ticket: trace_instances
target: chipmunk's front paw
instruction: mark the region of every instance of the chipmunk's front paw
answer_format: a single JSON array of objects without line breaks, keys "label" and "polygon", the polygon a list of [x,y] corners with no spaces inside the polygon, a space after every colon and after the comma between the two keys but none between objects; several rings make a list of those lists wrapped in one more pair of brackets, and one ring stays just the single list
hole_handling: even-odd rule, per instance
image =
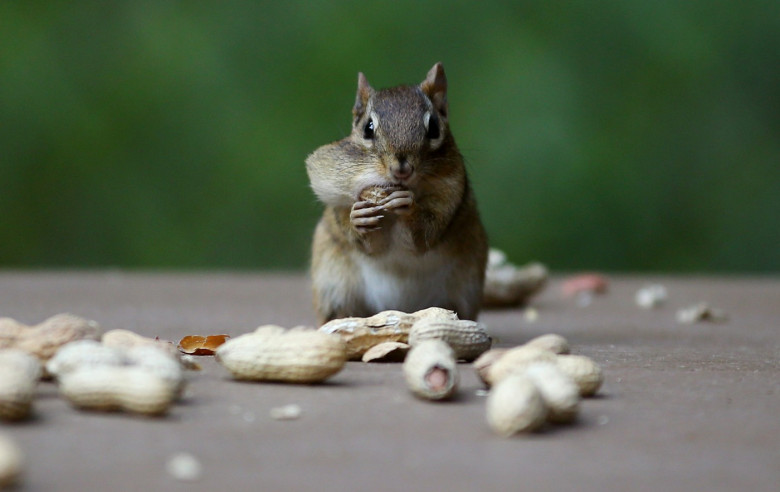
[{"label": "chipmunk's front paw", "polygon": [[350,214],[350,221],[357,231],[361,234],[381,229],[381,221],[384,217],[383,213],[384,207],[368,201],[359,201],[353,204]]},{"label": "chipmunk's front paw", "polygon": [[399,215],[406,215],[410,213],[414,202],[413,193],[409,190],[398,190],[393,192],[379,202],[379,205],[386,210],[390,210]]}]

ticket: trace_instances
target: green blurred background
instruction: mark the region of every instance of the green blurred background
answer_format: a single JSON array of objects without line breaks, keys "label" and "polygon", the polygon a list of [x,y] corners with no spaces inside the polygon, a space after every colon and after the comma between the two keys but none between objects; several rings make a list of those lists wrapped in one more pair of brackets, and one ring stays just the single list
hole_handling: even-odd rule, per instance
[{"label": "green blurred background", "polygon": [[304,269],[308,264],[311,233],[321,210],[309,188],[303,162],[313,148],[348,135],[358,70],[377,88],[421,81],[434,62],[443,61],[448,76],[452,128],[467,162],[491,242],[518,263],[539,259],[554,270],[693,272],[779,272],[780,264],[780,1],[654,1],[348,2],[126,1],[90,2],[0,2],[0,268],[61,267]]}]

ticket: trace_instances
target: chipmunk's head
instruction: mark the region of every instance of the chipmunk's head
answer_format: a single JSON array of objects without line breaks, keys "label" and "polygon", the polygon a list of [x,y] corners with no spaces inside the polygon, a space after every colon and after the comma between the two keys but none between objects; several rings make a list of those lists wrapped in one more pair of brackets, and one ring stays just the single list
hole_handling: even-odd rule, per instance
[{"label": "chipmunk's head", "polygon": [[401,86],[377,91],[372,88],[363,74],[359,73],[357,94],[353,111],[352,140],[376,158],[381,168],[377,170],[392,184],[406,186],[414,183],[428,160],[435,158],[437,152],[448,138],[447,111],[447,80],[441,63],[437,63],[428,73],[426,79],[418,86]]}]

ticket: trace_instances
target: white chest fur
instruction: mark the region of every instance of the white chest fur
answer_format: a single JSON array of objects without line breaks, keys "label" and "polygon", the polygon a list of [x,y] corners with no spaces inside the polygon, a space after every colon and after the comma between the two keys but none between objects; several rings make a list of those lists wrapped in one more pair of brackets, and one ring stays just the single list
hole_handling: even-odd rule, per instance
[{"label": "white chest fur", "polygon": [[451,300],[446,291],[448,280],[451,275],[452,264],[436,250],[419,255],[395,247],[388,254],[377,257],[361,256],[357,260],[363,283],[365,300],[371,309],[378,311],[392,309],[411,312],[432,306],[443,306]]}]

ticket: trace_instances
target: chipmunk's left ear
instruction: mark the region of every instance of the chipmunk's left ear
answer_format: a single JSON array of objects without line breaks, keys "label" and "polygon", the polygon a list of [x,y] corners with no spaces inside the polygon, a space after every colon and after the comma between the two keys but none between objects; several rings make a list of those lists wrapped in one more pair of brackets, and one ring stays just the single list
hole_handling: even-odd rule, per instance
[{"label": "chipmunk's left ear", "polygon": [[425,93],[432,102],[435,108],[442,116],[446,118],[448,108],[446,90],[447,92],[447,82],[443,66],[440,62],[434,65],[429,71],[425,80],[420,85],[421,90]]},{"label": "chipmunk's left ear", "polygon": [[358,75],[358,87],[354,106],[352,111],[355,124],[362,117],[366,109],[368,101],[371,96],[375,92],[368,82],[364,74],[361,71]]}]

